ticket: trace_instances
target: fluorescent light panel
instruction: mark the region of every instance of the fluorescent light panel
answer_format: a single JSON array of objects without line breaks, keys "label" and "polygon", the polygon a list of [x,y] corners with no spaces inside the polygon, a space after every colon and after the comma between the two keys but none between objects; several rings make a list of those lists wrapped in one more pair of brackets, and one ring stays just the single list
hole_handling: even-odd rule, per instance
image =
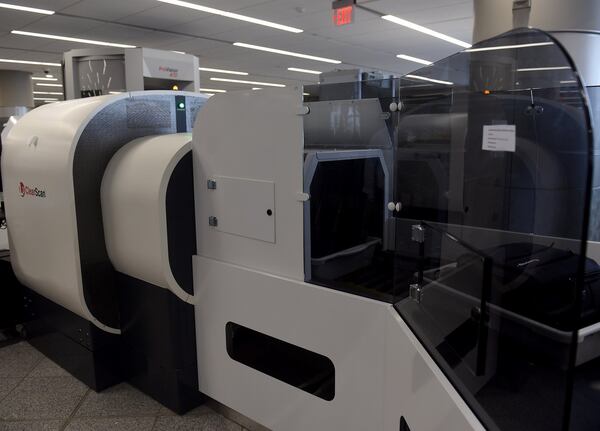
[{"label": "fluorescent light panel", "polygon": [[247,72],[243,72],[230,70],[222,69],[211,68],[203,67],[199,67],[200,72],[201,71],[205,71],[210,72],[227,74],[240,75],[247,76],[248,74]]},{"label": "fluorescent light panel", "polygon": [[4,59],[0,59],[0,62],[5,63],[23,64],[36,65],[52,66],[56,67],[60,67],[62,65],[59,63],[44,62],[34,61],[22,60]]},{"label": "fluorescent light panel", "polygon": [[56,12],[55,11],[37,8],[23,6],[5,3],[0,3],[0,8],[10,9],[22,11],[48,15],[52,15]]},{"label": "fluorescent light panel", "polygon": [[58,40],[81,43],[104,46],[116,47],[125,48],[135,48],[135,46],[131,45],[109,42],[94,40],[78,38],[56,35],[23,31],[16,30],[12,30],[11,33],[14,34],[34,37],[50,39]]},{"label": "fluorescent light panel", "polygon": [[414,79],[425,81],[442,84],[447,85],[453,85],[454,83],[452,82],[434,79],[417,75],[413,75],[409,74],[408,75],[404,75],[404,77]]},{"label": "fluorescent light panel", "polygon": [[36,85],[40,86],[51,87],[61,87],[62,89],[63,85],[62,84],[44,83],[36,82]]},{"label": "fluorescent light panel", "polygon": [[476,52],[493,51],[498,50],[517,49],[533,47],[538,47],[543,46],[554,45],[554,42],[541,42],[539,43],[518,44],[512,45],[507,45],[487,47],[476,48],[466,49],[465,52]]},{"label": "fluorescent light panel", "polygon": [[568,66],[556,66],[554,67],[548,67],[528,68],[523,68],[517,69],[517,72],[529,72],[544,71],[565,70],[569,70],[572,68]]},{"label": "fluorescent light panel", "polygon": [[201,88],[200,88],[199,91],[203,92],[220,93],[225,93],[228,91],[220,89]]},{"label": "fluorescent light panel", "polygon": [[303,73],[312,74],[318,75],[322,73],[321,71],[312,70],[306,69],[297,68],[293,67],[288,67],[287,70],[297,72]]},{"label": "fluorescent light panel", "polygon": [[301,58],[328,63],[334,64],[338,64],[342,63],[341,61],[322,57],[314,56],[295,52],[254,45],[240,42],[236,42],[232,45],[236,46],[278,54],[296,57]]},{"label": "fluorescent light panel", "polygon": [[405,60],[414,62],[425,65],[429,65],[434,64],[430,61],[411,56],[403,54],[399,54],[398,56],[397,54],[397,58]]},{"label": "fluorescent light panel", "polygon": [[33,100],[42,101],[58,101],[58,99],[56,98],[38,98],[34,97]]},{"label": "fluorescent light panel", "polygon": [[58,95],[63,96],[63,93],[61,92],[55,92],[37,91],[33,91],[33,94],[36,95],[36,94],[39,95]]},{"label": "fluorescent light panel", "polygon": [[207,13],[252,23],[255,24],[273,28],[294,33],[300,33],[304,30],[268,21],[247,16],[210,7],[200,5],[186,1],[176,0],[157,0],[160,2],[196,10]]},{"label": "fluorescent light panel", "polygon": [[34,80],[47,81],[58,81],[58,79],[57,78],[39,77],[33,77],[30,79]]},{"label": "fluorescent light panel", "polygon": [[285,85],[281,84],[264,82],[260,82],[234,79],[220,78],[210,77],[211,81],[228,82],[233,83],[237,83],[254,85],[258,85],[276,87],[286,87]]},{"label": "fluorescent light panel", "polygon": [[381,17],[388,21],[405,27],[428,35],[465,48],[471,48],[472,45],[468,43],[452,37],[417,24],[392,15],[386,15]]}]

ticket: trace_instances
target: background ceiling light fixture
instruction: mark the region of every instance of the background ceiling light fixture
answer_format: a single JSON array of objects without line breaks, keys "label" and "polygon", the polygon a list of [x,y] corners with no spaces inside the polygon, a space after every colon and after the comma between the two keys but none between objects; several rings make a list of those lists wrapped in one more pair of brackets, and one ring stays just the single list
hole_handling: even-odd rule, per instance
[{"label": "background ceiling light fixture", "polygon": [[433,30],[415,23],[400,18],[393,15],[383,15],[382,19],[428,35],[465,48],[471,48],[472,45],[468,43],[455,38]]},{"label": "background ceiling light fixture", "polygon": [[61,67],[61,63],[44,62],[34,61],[22,60],[4,59],[0,59],[0,62],[9,63],[21,64],[38,65],[48,66]]},{"label": "background ceiling light fixture", "polygon": [[205,71],[210,72],[227,74],[240,75],[247,76],[248,74],[247,72],[235,71],[231,70],[221,69],[202,67],[198,67],[200,71]]},{"label": "background ceiling light fixture", "polygon": [[176,0],[156,0],[160,2],[196,10],[207,13],[247,22],[293,33],[300,33],[304,31],[301,29],[292,27],[268,21],[247,16],[210,7],[200,5],[186,1]]},{"label": "background ceiling light fixture", "polygon": [[34,96],[36,94],[41,95],[39,94],[52,95],[58,95],[63,96],[63,94],[62,92],[38,91],[33,91]]},{"label": "background ceiling light fixture", "polygon": [[399,54],[398,56],[397,54],[397,58],[405,60],[414,62],[425,65],[429,65],[433,64],[433,62],[415,57],[403,54]]},{"label": "background ceiling light fixture", "polygon": [[137,46],[131,45],[101,41],[64,36],[48,34],[15,30],[12,30],[11,33],[19,35],[35,37],[51,39],[66,41],[89,44],[95,45],[115,47],[126,48],[134,48]]},{"label": "background ceiling light fixture", "polygon": [[288,67],[287,70],[292,71],[303,73],[312,74],[318,75],[322,73],[321,71],[312,70],[299,68],[292,67]]},{"label": "background ceiling light fixture", "polygon": [[39,86],[54,87],[61,87],[62,89],[63,85],[62,84],[44,83],[35,82],[37,83],[35,84]]},{"label": "background ceiling light fixture", "polygon": [[203,92],[220,93],[225,93],[228,91],[220,89],[201,88],[200,88],[199,91]]},{"label": "background ceiling light fixture", "polygon": [[48,15],[52,15],[56,12],[55,11],[37,8],[23,6],[5,3],[0,3],[0,8],[10,9],[22,11]]},{"label": "background ceiling light fixture", "polygon": [[232,44],[235,46],[257,50],[278,54],[318,61],[334,64],[341,64],[341,61],[327,58],[309,55],[295,52],[266,47],[255,45],[240,42],[236,42]]},{"label": "background ceiling light fixture", "polygon": [[568,66],[553,66],[551,67],[543,67],[527,68],[523,68],[517,69],[517,72],[529,72],[546,71],[565,70],[569,70],[572,68]]},{"label": "background ceiling light fixture", "polygon": [[217,81],[224,82],[237,83],[253,85],[258,85],[276,87],[281,87],[279,88],[287,87],[283,84],[272,83],[264,82],[250,81],[224,78],[220,78],[210,77],[211,81]]},{"label": "background ceiling light fixture", "polygon": [[436,83],[447,85],[453,85],[454,83],[452,82],[434,79],[417,75],[406,74],[408,75],[404,75],[404,77],[414,79]]},{"label": "background ceiling light fixture", "polygon": [[539,43],[518,44],[512,45],[507,45],[487,47],[476,48],[466,49],[465,52],[476,52],[493,51],[497,50],[516,49],[545,46],[554,45],[554,42],[541,42]]},{"label": "background ceiling light fixture", "polygon": [[58,81],[58,79],[57,78],[41,77],[33,77],[30,79],[34,80],[47,81]]}]

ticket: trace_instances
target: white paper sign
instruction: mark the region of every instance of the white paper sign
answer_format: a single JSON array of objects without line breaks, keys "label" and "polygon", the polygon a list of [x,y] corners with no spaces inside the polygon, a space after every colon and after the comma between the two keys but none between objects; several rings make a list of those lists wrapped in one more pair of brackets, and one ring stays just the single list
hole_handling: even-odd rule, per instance
[{"label": "white paper sign", "polygon": [[485,125],[483,128],[483,138],[482,149],[486,151],[496,151],[515,152],[516,148],[516,129],[515,125]]}]

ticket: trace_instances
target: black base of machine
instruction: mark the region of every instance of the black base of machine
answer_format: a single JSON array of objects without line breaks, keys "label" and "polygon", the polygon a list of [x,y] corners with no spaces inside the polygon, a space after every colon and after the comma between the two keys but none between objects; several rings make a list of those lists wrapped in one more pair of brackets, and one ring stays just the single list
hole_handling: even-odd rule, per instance
[{"label": "black base of machine", "polygon": [[180,300],[170,291],[129,276],[119,273],[116,278],[119,285],[123,344],[122,358],[128,381],[139,389],[176,413],[183,414],[204,402],[204,397],[198,390],[197,357],[196,352],[194,310],[193,306]]},{"label": "black base of machine", "polygon": [[111,334],[99,329],[87,320],[56,304],[29,289],[24,288],[25,316],[24,329],[29,343],[42,353],[48,357],[95,391],[100,391],[122,381],[123,377],[119,355],[119,335]]},{"label": "black base of machine", "polygon": [[0,251],[0,284],[1,288],[0,305],[0,346],[12,343],[19,340],[18,332],[15,329],[17,324],[21,323],[23,319],[23,287],[18,281],[15,276],[10,263],[9,251]]}]

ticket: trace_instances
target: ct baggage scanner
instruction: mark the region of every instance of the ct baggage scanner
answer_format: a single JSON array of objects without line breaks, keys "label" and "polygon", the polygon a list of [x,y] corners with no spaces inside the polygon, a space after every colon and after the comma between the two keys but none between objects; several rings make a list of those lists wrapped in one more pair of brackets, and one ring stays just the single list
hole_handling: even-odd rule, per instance
[{"label": "ct baggage scanner", "polygon": [[[600,250],[598,242],[596,151],[597,88],[576,52],[573,58],[561,42],[579,37],[591,49],[598,46],[598,34],[576,32],[551,34],[529,28],[507,32],[402,78],[362,82],[353,100],[336,84],[311,89],[311,102],[302,102],[302,88],[234,92],[206,99],[183,93],[139,93],[66,102],[37,108],[11,127],[1,160],[15,270],[20,280],[29,287],[37,318],[53,325],[56,339],[88,359],[96,381],[76,368],[80,363],[55,353],[53,357],[97,390],[115,381],[97,378],[119,351],[123,361],[117,372],[169,407],[182,413],[208,396],[273,430],[413,430],[593,430],[600,429],[598,372],[600,365]],[[34,344],[52,353],[52,345],[45,337],[34,337]],[[196,116],[191,143],[185,133]]]},{"label": "ct baggage scanner", "polygon": [[80,99],[37,108],[10,127],[3,143],[2,171],[12,253],[11,262],[18,279],[30,289],[25,298],[29,321],[25,326],[33,344],[91,387],[100,390],[127,377],[158,398],[177,411],[188,409],[200,395],[187,389],[188,383],[195,389],[195,367],[188,366],[195,358],[195,344],[177,344],[188,326],[193,325],[191,273],[191,259],[195,246],[189,235],[194,231],[190,132],[197,113],[205,103],[206,97],[193,93],[156,91]]}]

